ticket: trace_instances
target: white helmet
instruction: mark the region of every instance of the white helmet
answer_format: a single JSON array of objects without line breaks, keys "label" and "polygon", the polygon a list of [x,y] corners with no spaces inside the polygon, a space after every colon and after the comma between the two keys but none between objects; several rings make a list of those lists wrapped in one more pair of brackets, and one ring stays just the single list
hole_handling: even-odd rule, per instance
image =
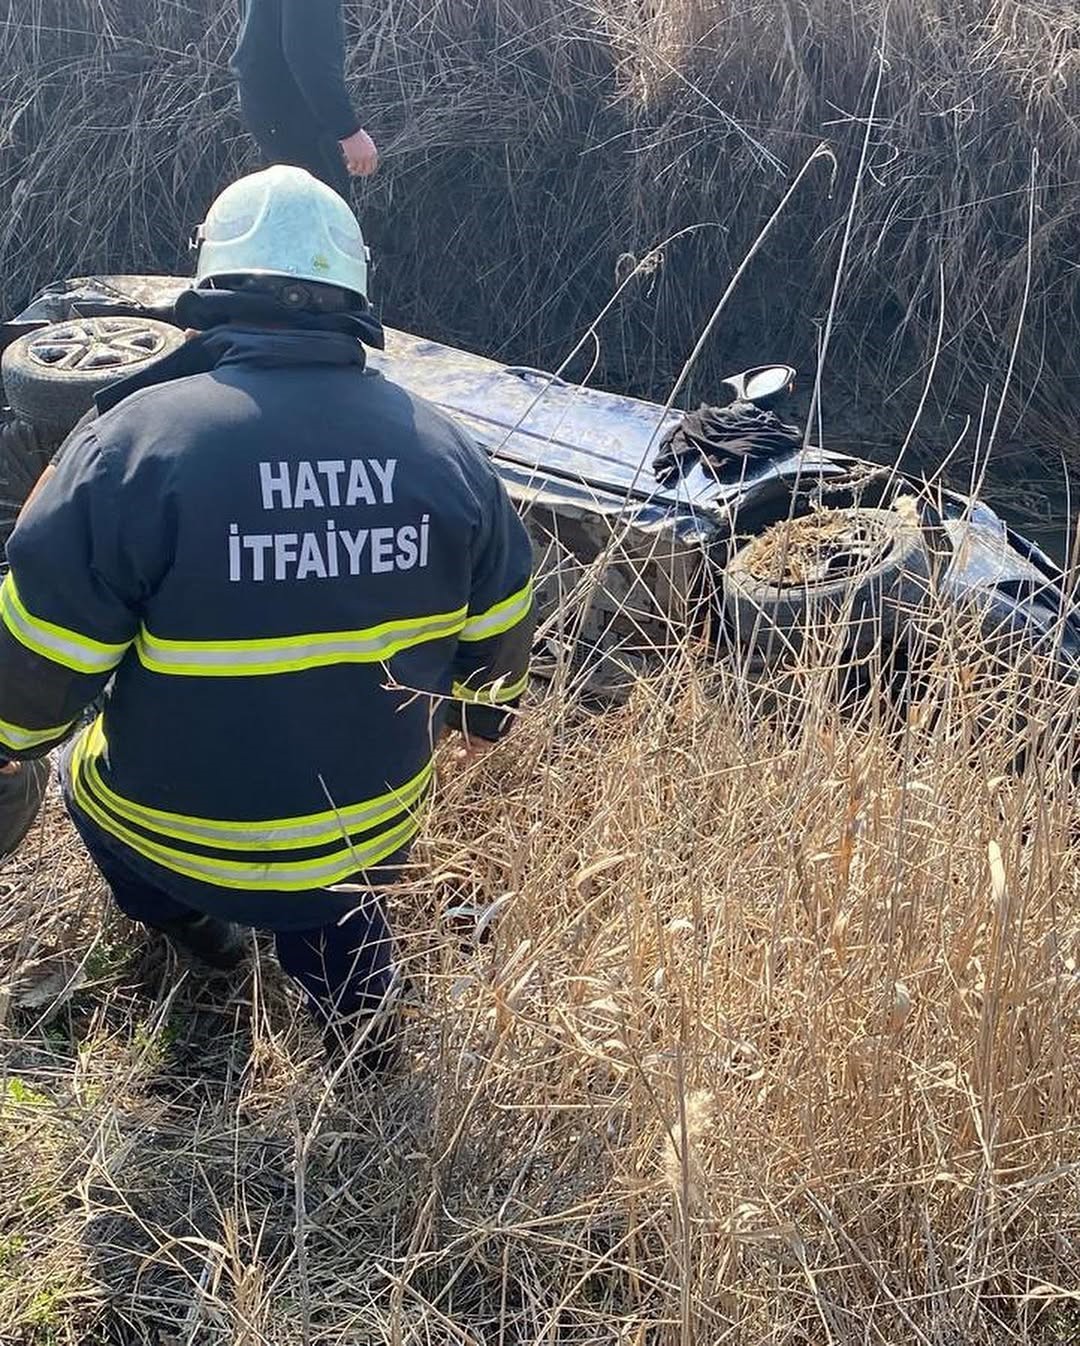
[{"label": "white helmet", "polygon": [[203,288],[215,279],[234,276],[275,276],[335,286],[367,299],[369,254],[359,225],[348,204],[335,191],[301,168],[279,165],[236,181],[218,196],[195,236],[199,251],[195,281],[196,288]]}]

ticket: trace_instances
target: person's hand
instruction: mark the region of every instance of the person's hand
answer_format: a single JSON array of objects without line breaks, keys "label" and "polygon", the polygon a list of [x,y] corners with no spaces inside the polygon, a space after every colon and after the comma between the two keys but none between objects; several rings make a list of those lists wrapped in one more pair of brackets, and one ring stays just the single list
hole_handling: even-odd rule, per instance
[{"label": "person's hand", "polygon": [[464,767],[472,765],[482,760],[489,755],[496,745],[496,741],[475,737],[460,736],[458,741],[451,750],[451,758],[459,766]]},{"label": "person's hand", "polygon": [[365,130],[361,128],[340,143],[348,171],[353,176],[369,176],[375,173],[379,159],[375,143]]},{"label": "person's hand", "polygon": [[11,761],[0,767],[0,776],[10,776],[18,773],[21,768],[21,762],[17,761]]}]

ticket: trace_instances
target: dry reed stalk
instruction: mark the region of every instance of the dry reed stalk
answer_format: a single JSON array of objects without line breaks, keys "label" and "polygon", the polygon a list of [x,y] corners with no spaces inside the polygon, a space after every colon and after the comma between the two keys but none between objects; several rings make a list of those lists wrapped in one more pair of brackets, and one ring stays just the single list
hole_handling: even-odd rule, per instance
[{"label": "dry reed stalk", "polygon": [[[1070,447],[1074,436],[1073,347],[1076,125],[1078,83],[1069,5],[930,8],[892,4],[874,118],[866,116],[882,31],[880,6],[844,13],[821,1],[732,12],[710,0],[605,0],[571,6],[365,3],[349,7],[357,99],[386,149],[384,173],[357,198],[380,260],[378,283],[389,317],[399,325],[527,363],[558,364],[603,307],[622,257],[643,256],[676,232],[661,265],[638,277],[605,319],[589,359],[600,384],[659,394],[671,386],[711,307],[714,277],[730,274],[769,218],[810,146],[827,138],[839,161],[836,190],[803,195],[770,239],[763,266],[739,295],[697,366],[686,397],[707,397],[725,372],[774,357],[812,366],[845,234],[848,239],[842,302],[834,310],[826,410],[842,436],[891,457],[919,404],[929,349],[939,369],[914,449],[940,456],[945,412],[976,412],[984,385],[999,393],[1023,294],[1031,298],[999,431],[999,453],[1027,451],[1032,440]],[[184,242],[216,188],[254,159],[237,119],[228,60],[236,7],[123,0],[3,0],[0,20],[0,302],[9,310],[41,283],[81,269],[186,268]]]},{"label": "dry reed stalk", "polygon": [[[148,1341],[156,1331],[198,1341],[296,1342],[305,1323],[313,1341],[588,1342],[962,1340],[1064,1342],[1080,1227],[1078,1041],[1076,695],[1032,663],[1025,678],[956,622],[913,700],[894,702],[884,670],[871,696],[838,700],[829,652],[753,682],[735,664],[704,662],[688,649],[606,717],[587,715],[567,682],[530,710],[507,746],[465,775],[446,772],[410,889],[395,899],[395,919],[424,999],[403,1078],[372,1088],[343,1073],[326,1088],[300,1007],[269,963],[231,987],[159,967],[141,989],[124,923],[108,911],[71,834],[54,814],[13,866],[4,899],[7,1082],[2,1097],[5,1286],[0,1291],[0,1338]],[[489,941],[466,953],[438,913],[463,902],[500,907]],[[302,1136],[304,1261],[295,1254],[294,1135]],[[1027,771],[1012,770],[1019,744],[1041,742]]]}]

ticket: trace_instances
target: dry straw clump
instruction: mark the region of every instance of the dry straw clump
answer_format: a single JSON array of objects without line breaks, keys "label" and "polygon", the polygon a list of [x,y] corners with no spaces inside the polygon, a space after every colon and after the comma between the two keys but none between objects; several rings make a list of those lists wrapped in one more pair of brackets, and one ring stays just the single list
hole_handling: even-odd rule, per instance
[{"label": "dry straw clump", "polygon": [[[687,646],[602,717],[560,682],[527,712],[513,740],[462,775],[447,766],[412,883],[393,897],[394,917],[420,998],[403,1074],[381,1085],[324,1077],[303,1015],[260,942],[249,973],[210,982],[132,941],[55,808],[7,870],[1,893],[0,1340],[27,1342],[685,1346],[690,1343],[1023,1343],[1062,1346],[1080,1333],[1074,1291],[1080,1260],[1075,693],[1010,654],[937,622],[933,652],[917,669],[842,669],[814,640],[802,664],[766,675]],[[781,5],[734,13],[713,3],[359,5],[355,67],[388,168],[366,201],[383,260],[382,283],[400,325],[539,360],[563,352],[610,296],[610,274],[675,230],[694,226],[611,310],[596,368],[608,382],[667,387],[733,267],[825,130],[836,138],[837,196],[822,186],[769,235],[699,377],[761,359],[765,339],[814,346],[806,315],[825,312],[844,215],[854,201],[829,377],[844,351],[872,347],[876,397],[883,371],[901,388],[947,312],[934,397],[973,360],[992,383],[1027,297],[1013,385],[1027,396],[1038,371],[1067,369],[1063,311],[1076,303],[1063,241],[1076,228],[1069,184],[1076,122],[1072,11],[1000,4],[984,10]],[[185,6],[72,0],[0,5],[0,100],[6,117],[0,176],[12,197],[0,228],[0,275],[10,302],[56,272],[180,265],[174,244],[245,155],[225,65],[235,14],[203,0]],[[1060,424],[1065,383],[1043,377],[1030,406]],[[486,940],[465,939],[443,913],[473,906],[485,913]],[[855,196],[849,190],[880,73],[868,171]]]},{"label": "dry straw clump", "polygon": [[[529,709],[514,739],[464,774],[447,765],[412,885],[394,898],[395,918],[421,999],[402,1076],[375,1087],[342,1075],[326,1087],[309,1032],[264,950],[248,977],[222,985],[135,957],[64,824],[52,816],[10,870],[2,917],[6,986],[1,1339],[31,1341],[569,1343],[1066,1343],[1080,1330],[1070,1303],[1080,1258],[1079,919],[1071,692],[1034,703],[980,699],[977,670],[958,659],[925,674],[917,707],[878,693],[839,705],[834,667],[816,662],[756,681],[688,653],[603,717],[584,713],[567,687]],[[469,904],[497,912],[479,944],[439,917]],[[1018,774],[1014,757],[1053,721],[1058,747]]]},{"label": "dry straw clump", "polygon": [[[835,176],[823,159],[803,185],[698,364],[689,397],[712,395],[720,375],[773,358],[813,367],[880,67],[881,75],[840,296],[828,389],[832,425],[888,445],[904,437],[936,346],[940,346],[923,428],[938,452],[959,428],[940,424],[950,406],[978,416],[987,386],[993,403],[1026,295],[1012,402],[998,440],[1041,438],[1059,450],[1074,438],[1078,120],[1080,105],[1075,5],[1066,2],[839,6],[826,0],[733,7],[714,0],[488,0],[346,4],[357,102],[384,149],[384,170],[357,198],[379,260],[378,291],[397,325],[524,363],[556,365],[610,296],[613,277],[678,233],[608,315],[598,350],[583,353],[600,384],[664,394],[722,287],[815,146],[826,139],[836,152]],[[216,0],[0,0],[0,301],[9,309],[40,283],[72,270],[188,267],[183,244],[216,189],[253,158],[238,121],[228,61],[239,7]]]}]

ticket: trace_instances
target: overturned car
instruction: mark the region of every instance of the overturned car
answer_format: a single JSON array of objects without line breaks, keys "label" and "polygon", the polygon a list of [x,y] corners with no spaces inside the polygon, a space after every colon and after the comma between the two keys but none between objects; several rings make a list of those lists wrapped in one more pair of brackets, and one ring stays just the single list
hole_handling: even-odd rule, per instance
[{"label": "overturned car", "polygon": [[[767,663],[797,654],[811,628],[842,629],[848,650],[900,646],[929,600],[973,615],[982,630],[1007,635],[1010,649],[1040,650],[1066,675],[1080,662],[1080,616],[1061,568],[984,505],[889,468],[813,446],[778,414],[796,372],[785,365],[765,366],[726,380],[726,404],[684,416],[650,403],[574,385],[544,371],[504,365],[405,333],[387,331],[386,351],[370,354],[369,366],[439,406],[463,425],[491,457],[528,525],[537,555],[541,625],[540,672],[571,663],[591,668],[597,687],[621,684],[645,660],[694,636]],[[178,278],[113,276],[70,280],[50,287],[0,329],[5,406],[0,416],[0,466],[6,529],[40,472],[101,389],[165,357],[185,339],[174,319],[175,301],[190,282]]]}]

